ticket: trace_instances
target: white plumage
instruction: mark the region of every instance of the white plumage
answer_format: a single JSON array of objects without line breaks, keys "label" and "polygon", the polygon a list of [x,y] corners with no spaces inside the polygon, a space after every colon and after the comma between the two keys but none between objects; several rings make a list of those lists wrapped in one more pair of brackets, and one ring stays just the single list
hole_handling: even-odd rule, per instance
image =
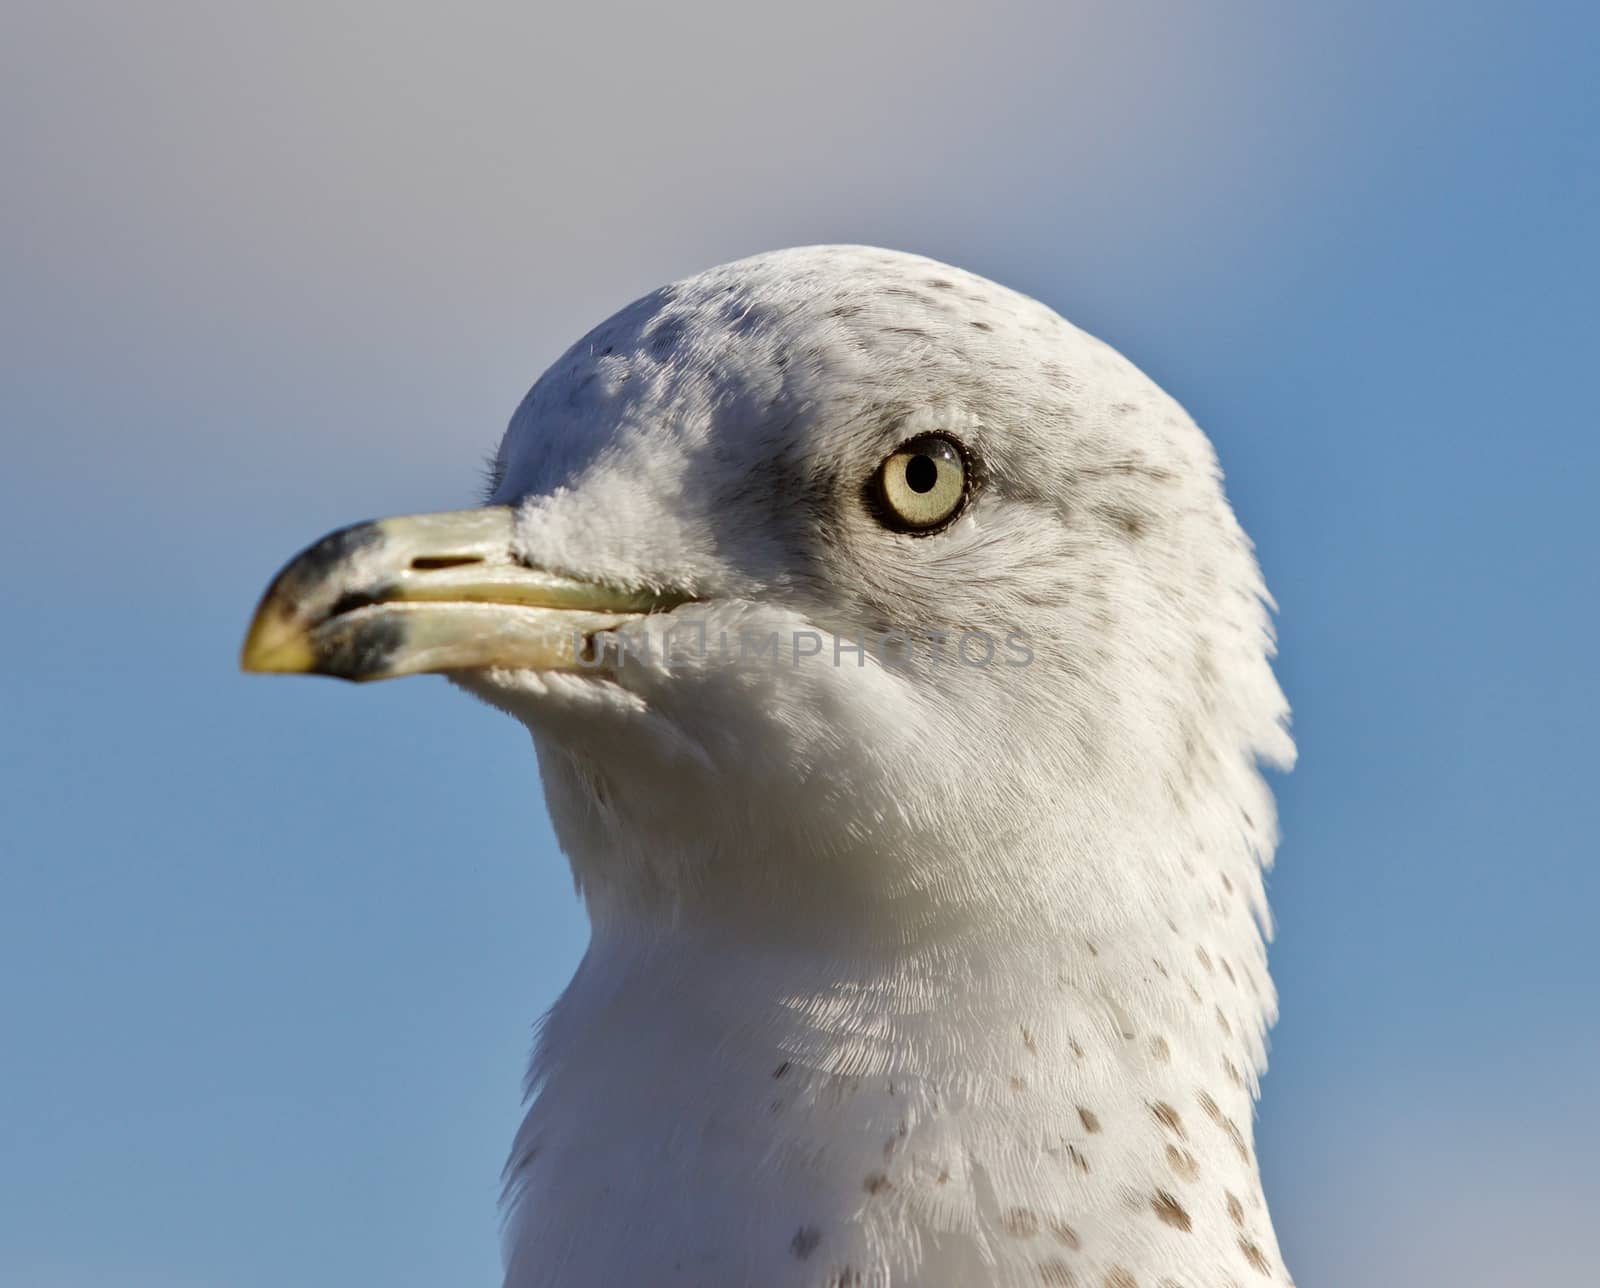
[{"label": "white plumage", "polygon": [[1263,871],[1275,843],[1273,803],[1257,764],[1292,760],[1263,586],[1205,438],[1176,404],[1120,356],[1026,297],[927,259],[851,246],[776,252],[710,271],[638,301],[582,339],[534,385],[499,448],[488,508],[359,524],[307,548],[271,584],[244,643],[247,669],[371,679],[435,670],[525,721],[536,742],[548,806],[594,926],[583,964],[542,1025],[530,1077],[534,1098],[507,1165],[506,1288],[981,1288],[986,1285],[1169,1288],[1286,1281],[1252,1153],[1252,1109],[1275,1003],[1266,965]]},{"label": "white plumage", "polygon": [[[816,247],[769,254],[712,270],[646,297],[591,332],[544,374],[518,411],[497,456],[493,500],[517,505],[520,554],[538,567],[694,597],[657,624],[718,639],[782,638],[782,662],[734,667],[714,646],[670,660],[633,654],[612,679],[501,670],[457,678],[533,730],[549,807],[593,922],[593,940],[576,976],[543,1025],[532,1070],[535,1097],[508,1164],[507,1286],[693,1285],[1145,1288],[1287,1282],[1252,1155],[1252,1107],[1275,1003],[1265,961],[1262,872],[1275,844],[1273,804],[1256,762],[1291,762],[1263,586],[1205,438],[1178,406],[1121,356],[1029,298],[931,260],[866,248]],[[889,530],[869,501],[873,473],[897,445],[925,432],[952,436],[971,452],[972,496],[954,524],[927,538]],[[1029,665],[952,666],[915,647],[900,667],[851,654],[787,657],[797,632],[852,640],[869,631],[1023,634]]]}]

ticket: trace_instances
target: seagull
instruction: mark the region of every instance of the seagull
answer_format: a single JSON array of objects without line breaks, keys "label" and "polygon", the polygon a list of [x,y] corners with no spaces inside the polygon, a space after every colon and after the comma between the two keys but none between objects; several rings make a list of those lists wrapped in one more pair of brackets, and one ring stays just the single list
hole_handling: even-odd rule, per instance
[{"label": "seagull", "polygon": [[243,645],[245,670],[372,680],[434,672],[523,722],[533,736],[546,805],[592,926],[582,964],[538,1027],[525,1117],[505,1166],[505,1288],[1021,1288],[1218,1288],[1289,1283],[1257,1171],[1252,1118],[1276,1001],[1265,958],[1270,926],[1263,881],[1278,839],[1265,768],[1292,764],[1287,706],[1272,672],[1274,609],[1206,438],[1176,402],[1118,353],[1027,296],[936,260],[864,246],[782,249],[714,268],[644,296],[581,338],[540,377],[509,422],[482,507],[354,524],[292,559],[265,593]]}]

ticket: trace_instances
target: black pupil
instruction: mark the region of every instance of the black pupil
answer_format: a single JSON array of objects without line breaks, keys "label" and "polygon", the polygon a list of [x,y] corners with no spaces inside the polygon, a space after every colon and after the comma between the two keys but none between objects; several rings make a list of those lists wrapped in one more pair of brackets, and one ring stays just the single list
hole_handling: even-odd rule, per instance
[{"label": "black pupil", "polygon": [[921,494],[929,493],[935,486],[938,478],[938,468],[936,463],[929,455],[919,454],[907,461],[904,474],[906,485],[914,492]]}]

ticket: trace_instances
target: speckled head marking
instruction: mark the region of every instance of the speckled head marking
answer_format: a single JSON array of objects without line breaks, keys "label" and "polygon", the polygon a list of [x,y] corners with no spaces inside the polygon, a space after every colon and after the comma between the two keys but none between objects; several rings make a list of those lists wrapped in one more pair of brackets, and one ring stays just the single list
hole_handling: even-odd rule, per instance
[{"label": "speckled head marking", "polygon": [[[1073,1284],[1093,1288],[1285,1280],[1250,1146],[1253,1100],[1275,1003],[1266,965],[1263,872],[1275,845],[1274,805],[1257,765],[1292,760],[1263,584],[1206,439],[1178,406],[1124,358],[1032,299],[945,264],[877,249],[834,245],[763,254],[655,291],[592,330],[552,365],[519,407],[493,461],[491,504],[513,518],[515,564],[663,605],[648,625],[705,642],[679,655],[631,655],[601,676],[507,666],[454,672],[455,681],[522,719],[534,733],[549,809],[595,927],[583,966],[542,1027],[531,1079],[536,1095],[508,1165],[507,1288],[633,1284],[784,1288]],[[894,665],[856,645],[873,634],[946,641],[945,656],[914,647]],[[1020,641],[994,665],[949,664],[958,643]],[[895,494],[882,492],[884,463],[922,442],[899,463]],[[769,642],[755,665],[738,664],[747,639]]]}]

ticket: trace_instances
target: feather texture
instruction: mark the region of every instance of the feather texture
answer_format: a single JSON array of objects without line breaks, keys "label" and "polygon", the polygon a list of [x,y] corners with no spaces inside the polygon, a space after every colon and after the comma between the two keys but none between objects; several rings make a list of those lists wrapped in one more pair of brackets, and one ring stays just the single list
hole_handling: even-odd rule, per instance
[{"label": "feather texture", "polygon": [[[1273,802],[1258,766],[1292,762],[1286,706],[1271,671],[1270,603],[1207,440],[1182,410],[1129,362],[1034,300],[933,260],[862,247],[814,247],[762,255],[659,290],[601,324],[552,366],[518,409],[492,466],[495,502],[517,504],[520,554],[531,563],[624,586],[680,590],[690,601],[651,621],[612,679],[499,671],[458,680],[533,730],[548,806],[594,926],[578,975],[541,1025],[530,1080],[533,1101],[507,1166],[506,1285],[753,1285],[782,1288],[1070,1284],[1098,1288],[1287,1283],[1252,1153],[1252,1112],[1275,1003],[1264,952],[1269,922],[1261,877],[1276,844]],[[972,461],[971,500],[952,526],[928,538],[889,531],[866,501],[879,462],[924,432],[954,437]],[[895,657],[858,645],[891,638],[908,642]]]}]

